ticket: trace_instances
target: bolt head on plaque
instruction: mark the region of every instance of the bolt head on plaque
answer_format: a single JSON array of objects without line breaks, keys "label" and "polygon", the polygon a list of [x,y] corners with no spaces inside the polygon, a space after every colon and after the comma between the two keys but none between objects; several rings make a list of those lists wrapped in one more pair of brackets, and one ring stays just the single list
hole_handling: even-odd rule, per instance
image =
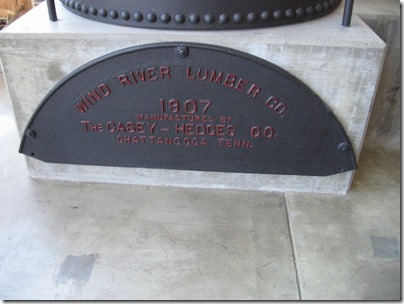
[{"label": "bolt head on plaque", "polygon": [[180,0],[152,0],[148,1],[140,0],[60,0],[66,9],[82,17],[102,22],[135,27],[186,30],[214,30],[235,29],[254,28],[284,25],[311,20],[327,15],[337,8],[342,0],[253,0],[249,1],[217,0],[194,1]]},{"label": "bolt head on plaque", "polygon": [[184,58],[188,56],[188,49],[184,46],[178,46],[176,49],[176,51],[177,53],[180,58]]}]

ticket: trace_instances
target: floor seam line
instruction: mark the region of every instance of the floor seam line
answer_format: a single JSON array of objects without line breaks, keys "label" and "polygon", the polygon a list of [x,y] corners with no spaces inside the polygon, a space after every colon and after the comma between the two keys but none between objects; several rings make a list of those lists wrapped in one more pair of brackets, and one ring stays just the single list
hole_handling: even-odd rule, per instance
[{"label": "floor seam line", "polygon": [[302,295],[300,277],[299,272],[298,263],[295,245],[294,239],[294,235],[292,229],[290,217],[289,204],[288,197],[286,193],[284,195],[285,201],[285,205],[287,222],[289,233],[293,258],[294,266],[295,270],[296,280],[298,291],[299,300],[302,300]]}]

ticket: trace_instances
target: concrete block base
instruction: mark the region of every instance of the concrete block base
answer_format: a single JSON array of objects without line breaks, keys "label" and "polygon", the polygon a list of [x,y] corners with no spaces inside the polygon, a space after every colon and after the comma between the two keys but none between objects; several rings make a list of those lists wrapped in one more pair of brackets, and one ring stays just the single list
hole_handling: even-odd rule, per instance
[{"label": "concrete block base", "polygon": [[370,119],[365,141],[365,145],[377,148],[384,148],[400,150],[401,142],[401,81],[401,25],[400,2],[397,0],[388,0],[384,1],[372,0],[356,0],[354,11],[386,44],[384,64]]},{"label": "concrete block base", "polygon": [[[59,21],[55,23],[48,21],[46,4],[41,4],[0,33],[1,48],[0,55],[20,134],[22,133],[32,114],[45,95],[64,77],[80,66],[107,53],[127,47],[158,42],[171,41],[195,42],[219,45],[232,48],[258,56],[281,67],[301,80],[320,96],[332,110],[343,126],[351,141],[357,159],[360,153],[384,56],[385,43],[362,21],[354,15],[350,29],[341,27],[342,7],[328,17],[307,23],[274,28],[253,30],[202,32],[149,30],[119,27],[83,19],[68,12],[58,4],[57,9]],[[98,182],[206,188],[250,189],[289,192],[311,192],[343,194],[348,192],[354,172],[349,172],[326,177],[319,177],[226,173],[129,168],[64,165],[44,163],[30,158],[26,160],[32,178],[63,180],[82,182]]]}]

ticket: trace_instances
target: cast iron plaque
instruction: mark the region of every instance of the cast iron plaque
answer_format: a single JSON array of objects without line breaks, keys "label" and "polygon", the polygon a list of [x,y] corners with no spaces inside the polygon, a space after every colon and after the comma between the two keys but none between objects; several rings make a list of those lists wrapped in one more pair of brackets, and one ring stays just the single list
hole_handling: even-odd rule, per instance
[{"label": "cast iron plaque", "polygon": [[21,143],[20,152],[46,162],[72,164],[230,172],[324,176],[356,169],[356,161],[349,141],[339,122],[319,97],[300,81],[285,71],[274,65],[256,57],[230,49],[216,46],[186,43],[164,43],[126,49],[107,55],[85,65],[61,81],[45,98],[29,122]]}]

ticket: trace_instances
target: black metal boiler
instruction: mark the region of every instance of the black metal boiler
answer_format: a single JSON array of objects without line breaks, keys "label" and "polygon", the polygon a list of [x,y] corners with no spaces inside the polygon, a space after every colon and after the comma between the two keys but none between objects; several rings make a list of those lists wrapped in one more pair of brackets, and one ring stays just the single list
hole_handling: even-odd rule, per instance
[{"label": "black metal boiler", "polygon": [[[253,28],[277,26],[312,20],[329,14],[339,6],[341,0],[255,0],[251,1],[239,0],[219,0],[197,1],[175,0],[155,0],[151,1],[137,0],[60,0],[66,9],[80,16],[97,21],[125,26],[149,28],[187,30],[216,30]],[[352,10],[353,0],[346,0],[343,26],[349,26]],[[47,0],[51,20],[56,21],[56,14],[53,0]]]}]

